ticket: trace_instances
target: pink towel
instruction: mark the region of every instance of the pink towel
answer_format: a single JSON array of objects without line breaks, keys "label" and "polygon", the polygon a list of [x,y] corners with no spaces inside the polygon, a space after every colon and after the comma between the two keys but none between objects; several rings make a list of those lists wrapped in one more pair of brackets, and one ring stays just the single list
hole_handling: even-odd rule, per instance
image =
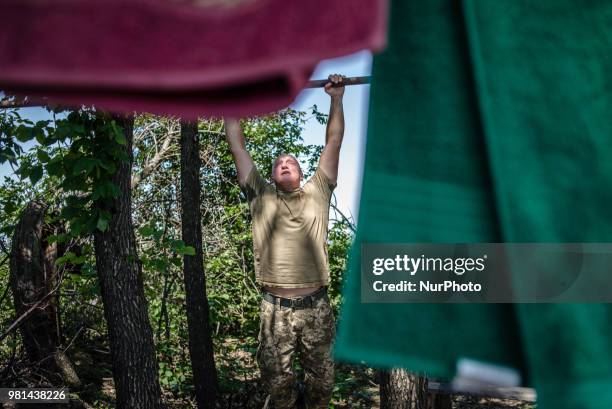
[{"label": "pink towel", "polygon": [[43,0],[1,0],[0,5],[0,88],[8,93],[48,98],[49,102],[67,105],[92,105],[109,111],[148,112],[192,119],[198,116],[248,116],[271,112],[289,105],[304,86],[318,61],[351,53],[362,49],[381,50],[386,42],[387,0]]}]

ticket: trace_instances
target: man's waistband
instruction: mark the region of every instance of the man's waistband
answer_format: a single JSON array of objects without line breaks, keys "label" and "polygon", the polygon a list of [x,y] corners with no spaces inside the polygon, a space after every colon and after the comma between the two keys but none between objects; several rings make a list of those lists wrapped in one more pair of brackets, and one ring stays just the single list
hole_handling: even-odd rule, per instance
[{"label": "man's waistband", "polygon": [[322,288],[313,293],[306,296],[291,298],[287,298],[281,297],[271,293],[264,290],[263,293],[263,299],[268,302],[285,307],[289,307],[293,309],[303,309],[310,308],[314,307],[316,301],[327,296],[327,287],[322,287]]}]

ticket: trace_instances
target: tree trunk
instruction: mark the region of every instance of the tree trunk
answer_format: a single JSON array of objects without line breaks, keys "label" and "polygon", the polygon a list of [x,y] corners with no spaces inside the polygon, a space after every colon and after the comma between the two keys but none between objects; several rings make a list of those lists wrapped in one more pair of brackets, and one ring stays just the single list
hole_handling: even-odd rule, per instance
[{"label": "tree trunk", "polygon": [[117,402],[117,409],[150,409],[163,408],[158,375],[158,369],[152,331],[149,320],[147,303],[144,293],[141,264],[137,254],[136,243],[131,216],[131,174],[133,127],[133,117],[116,117],[115,120],[124,128],[127,144],[123,147],[130,158],[129,163],[117,163],[117,170],[111,181],[119,188],[120,195],[112,201],[113,214],[105,231],[96,230],[94,238],[96,261],[109,337]]},{"label": "tree trunk", "polygon": [[403,369],[392,369],[392,370],[380,372],[380,387],[381,409],[427,409],[427,378],[410,373]]},{"label": "tree trunk", "polygon": [[[52,293],[57,283],[57,272],[54,265],[57,258],[57,243],[48,244],[46,240],[47,236],[53,233],[43,220],[48,206],[40,202],[32,201],[25,208],[16,227],[12,242],[10,265],[10,280],[14,301],[16,315],[18,319],[35,304],[40,303],[21,323],[19,327],[22,337],[25,350],[30,361],[36,362],[49,357],[53,355],[60,341],[58,313],[58,296],[57,292]],[[47,359],[47,364],[54,361]]]},{"label": "tree trunk", "polygon": [[195,256],[184,255],[184,274],[189,337],[189,347],[194,377],[197,404],[199,408],[213,408],[216,402],[218,386],[209,318],[209,308],[206,291],[206,280],[203,265],[202,234],[200,207],[200,171],[201,163],[199,153],[199,139],[197,127],[197,123],[191,123],[181,122],[181,195],[182,217],[182,238],[186,245],[195,248]]},{"label": "tree trunk", "polygon": [[435,394],[430,394],[431,409],[452,409],[452,395],[446,394],[437,393]]},{"label": "tree trunk", "polygon": [[75,387],[80,386],[80,381],[70,360],[59,346],[62,338],[59,314],[59,292],[57,288],[60,281],[55,263],[61,254],[56,242],[48,243],[48,236],[58,233],[57,225],[48,225],[44,221],[48,205],[33,200],[24,209],[14,233],[11,252],[10,275],[10,283],[12,290],[17,319],[26,314],[19,326],[28,359],[32,362],[42,362],[42,366],[50,370],[59,372],[68,385]]},{"label": "tree trunk", "polygon": [[47,205],[39,202],[30,202],[22,213],[14,233],[11,251],[10,278],[17,319],[28,311],[34,304],[40,301],[46,296],[45,300],[24,319],[19,327],[22,337],[25,350],[29,360],[35,362],[48,357],[54,353],[59,341],[57,310],[57,293],[48,296],[53,290],[57,282],[57,278],[54,264],[57,257],[57,244],[48,245],[46,241],[45,216]]}]

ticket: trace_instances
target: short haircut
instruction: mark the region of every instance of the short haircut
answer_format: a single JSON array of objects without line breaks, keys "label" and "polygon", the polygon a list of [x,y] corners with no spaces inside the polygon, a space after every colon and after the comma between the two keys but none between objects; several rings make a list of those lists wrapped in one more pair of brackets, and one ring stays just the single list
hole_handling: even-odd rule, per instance
[{"label": "short haircut", "polygon": [[278,160],[283,157],[288,156],[294,159],[297,163],[300,174],[301,177],[305,176],[304,175],[299,162],[295,156],[291,154],[287,153],[281,153],[281,154],[277,156],[273,163],[271,171],[271,178],[274,182],[274,172]]}]

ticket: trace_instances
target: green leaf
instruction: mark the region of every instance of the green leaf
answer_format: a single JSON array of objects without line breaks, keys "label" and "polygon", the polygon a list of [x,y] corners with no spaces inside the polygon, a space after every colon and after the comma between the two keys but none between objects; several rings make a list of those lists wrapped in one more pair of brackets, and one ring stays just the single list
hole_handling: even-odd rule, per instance
[{"label": "green leaf", "polygon": [[77,236],[80,235],[81,232],[83,227],[82,224],[76,221],[71,221],[70,226],[70,232],[73,236]]},{"label": "green leaf", "polygon": [[82,271],[82,276],[85,278],[90,278],[96,276],[96,270],[89,264],[87,264],[83,266]]},{"label": "green leaf", "polygon": [[191,256],[195,256],[196,254],[195,248],[191,246],[185,246],[182,250],[182,254],[185,255]]},{"label": "green leaf", "polygon": [[105,218],[105,219],[110,220],[112,218],[112,214],[109,211],[105,210],[100,210],[100,217]]},{"label": "green leaf", "polygon": [[50,244],[57,242],[60,243],[67,243],[69,239],[68,235],[64,233],[60,234],[47,236],[47,242]]},{"label": "green leaf", "polygon": [[110,182],[108,184],[108,188],[111,196],[112,198],[116,198],[119,197],[120,193],[120,191],[119,189],[114,183]]},{"label": "green leaf", "polygon": [[168,262],[166,260],[160,259],[153,259],[151,263],[152,267],[157,271],[162,272],[166,270],[168,266]]},{"label": "green leaf", "polygon": [[116,171],[116,167],[115,163],[111,162],[106,162],[100,161],[99,166],[107,170],[109,172],[107,173],[114,174]]},{"label": "green leaf", "polygon": [[115,136],[115,140],[118,144],[122,145],[126,145],[127,144],[127,140],[122,130],[117,124],[114,120],[112,122],[111,120],[111,125],[113,132]]},{"label": "green leaf", "polygon": [[78,265],[82,264],[87,260],[87,256],[86,255],[83,255],[76,257],[71,261],[72,263],[73,264]]},{"label": "green leaf", "polygon": [[98,161],[95,159],[83,157],[80,158],[75,161],[72,174],[76,175],[80,173],[84,170],[85,170],[86,174],[89,174],[93,169],[97,163]]},{"label": "green leaf", "polygon": [[43,163],[46,163],[50,161],[50,157],[48,153],[43,150],[38,149],[40,150],[37,151],[37,156],[39,160]]},{"label": "green leaf", "polygon": [[80,135],[84,134],[86,130],[85,129],[84,125],[79,123],[72,123],[71,126],[71,131],[73,134]]},{"label": "green leaf", "polygon": [[173,250],[177,252],[182,249],[185,248],[185,244],[184,241],[180,240],[172,240],[171,242],[171,246]]},{"label": "green leaf", "polygon": [[147,225],[142,227],[138,230],[140,234],[141,235],[145,237],[151,236],[154,234],[155,230],[153,227]]},{"label": "green leaf", "polygon": [[24,143],[32,139],[32,131],[31,129],[21,125],[16,129],[16,133],[15,136],[18,141]]},{"label": "green leaf", "polygon": [[63,173],[63,159],[61,155],[58,155],[54,157],[48,162],[46,169],[49,175],[51,176],[55,176],[60,177]]},{"label": "green leaf", "polygon": [[13,201],[9,200],[4,205],[4,211],[6,214],[10,214],[17,210],[17,206],[16,205]]},{"label": "green leaf", "polygon": [[68,191],[81,191],[85,192],[88,188],[87,184],[82,177],[66,177],[60,184],[61,187]]},{"label": "green leaf", "polygon": [[64,254],[64,255],[56,259],[55,264],[55,265],[59,266],[71,261],[72,260],[76,257],[75,253],[68,251]]},{"label": "green leaf", "polygon": [[101,198],[116,198],[119,196],[120,192],[119,188],[116,185],[109,181],[105,181],[98,183],[94,184],[92,192],[92,200],[97,200]]},{"label": "green leaf", "polygon": [[37,183],[42,177],[43,173],[43,170],[41,165],[37,165],[33,167],[32,167],[30,171],[29,176],[30,180],[33,185]]},{"label": "green leaf", "polygon": [[106,231],[106,230],[108,226],[108,220],[104,218],[100,217],[99,219],[98,217],[97,226],[96,224],[97,229],[98,229],[103,232]]},{"label": "green leaf", "polygon": [[35,137],[36,140],[39,144],[44,145],[46,144],[46,137],[43,129],[38,128],[34,128],[32,131],[32,133]]},{"label": "green leaf", "polygon": [[123,133],[117,133],[115,137],[116,142],[121,145],[125,145],[127,144],[127,140]]}]

